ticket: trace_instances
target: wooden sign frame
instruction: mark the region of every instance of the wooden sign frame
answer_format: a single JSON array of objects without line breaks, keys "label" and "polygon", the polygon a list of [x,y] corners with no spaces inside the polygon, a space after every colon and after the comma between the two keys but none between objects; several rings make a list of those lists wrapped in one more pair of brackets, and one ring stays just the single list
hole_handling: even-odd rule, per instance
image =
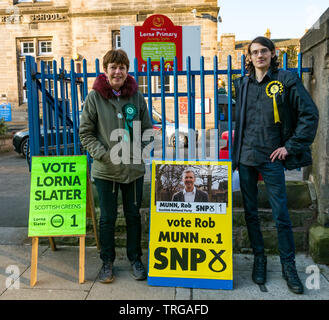
[{"label": "wooden sign frame", "polygon": [[[100,247],[98,235],[97,230],[97,226],[92,188],[92,184],[90,178],[88,170],[87,171],[87,188],[86,211],[86,216],[92,219],[93,226],[93,230],[96,242],[97,250],[100,251]],[[37,273],[38,257],[38,253],[39,237],[32,237],[31,267],[30,287],[34,287],[37,282]],[[63,237],[79,237],[79,284],[83,284],[85,281],[85,235],[63,235]],[[48,237],[52,251],[56,251],[56,245],[54,237]]]}]

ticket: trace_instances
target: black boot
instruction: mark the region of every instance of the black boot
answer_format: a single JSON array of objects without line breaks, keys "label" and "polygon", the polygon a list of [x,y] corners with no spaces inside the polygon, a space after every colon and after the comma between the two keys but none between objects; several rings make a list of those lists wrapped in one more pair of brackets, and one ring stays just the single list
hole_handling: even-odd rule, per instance
[{"label": "black boot", "polygon": [[257,255],[259,256],[254,256],[254,261],[252,275],[252,280],[257,284],[261,285],[265,284],[266,280],[266,271],[267,261],[267,257],[263,255]]},{"label": "black boot", "polygon": [[282,274],[283,278],[287,281],[288,288],[294,293],[298,294],[302,294],[304,290],[303,286],[298,276],[296,268],[295,263],[286,263],[282,264]]}]

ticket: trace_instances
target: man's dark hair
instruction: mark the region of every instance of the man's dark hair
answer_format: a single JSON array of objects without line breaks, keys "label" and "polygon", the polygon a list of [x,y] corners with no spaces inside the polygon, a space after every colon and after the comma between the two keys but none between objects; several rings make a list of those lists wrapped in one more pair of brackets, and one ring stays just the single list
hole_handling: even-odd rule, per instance
[{"label": "man's dark hair", "polygon": [[[251,41],[251,42],[248,47],[248,53],[246,61],[246,68],[250,74],[254,75],[255,73],[255,68],[251,60],[251,52],[250,48],[253,43],[257,43],[262,45],[268,48],[271,52],[275,52],[275,46],[273,42],[269,39],[265,37],[261,36],[260,36]],[[278,70],[279,64],[278,59],[276,55],[275,54],[273,58],[271,58],[271,63],[270,68],[274,71]]]}]

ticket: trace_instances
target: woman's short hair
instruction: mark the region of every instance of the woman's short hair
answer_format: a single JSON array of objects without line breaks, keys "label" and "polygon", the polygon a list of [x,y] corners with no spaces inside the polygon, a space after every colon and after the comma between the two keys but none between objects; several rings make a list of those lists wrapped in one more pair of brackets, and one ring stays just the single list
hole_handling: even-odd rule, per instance
[{"label": "woman's short hair", "polygon": [[125,65],[127,66],[127,72],[129,69],[129,60],[127,54],[124,50],[120,49],[114,49],[109,51],[104,55],[103,60],[103,68],[107,70],[108,64],[113,63]]},{"label": "woman's short hair", "polygon": [[[255,72],[255,68],[251,60],[251,49],[250,49],[252,44],[257,43],[262,45],[268,48],[271,52],[275,52],[275,46],[273,42],[269,39],[265,37],[261,36],[259,36],[252,40],[248,47],[248,54],[246,60],[246,69],[248,70],[249,74],[254,74]],[[275,72],[278,68],[279,64],[278,59],[276,55],[273,55],[275,56],[271,58],[271,63],[270,68]]]}]

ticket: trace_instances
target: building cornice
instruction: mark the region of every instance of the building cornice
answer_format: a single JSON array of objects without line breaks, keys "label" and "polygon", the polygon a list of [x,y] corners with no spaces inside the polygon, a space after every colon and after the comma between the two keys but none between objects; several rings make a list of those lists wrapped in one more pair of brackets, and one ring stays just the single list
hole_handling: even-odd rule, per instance
[{"label": "building cornice", "polygon": [[13,12],[8,12],[8,9],[0,9],[0,15],[6,15],[17,14],[22,15],[35,14],[58,13],[66,13],[69,18],[83,17],[104,16],[136,15],[138,14],[142,15],[157,14],[165,14],[190,13],[192,16],[191,10],[196,9],[198,13],[207,13],[214,14],[216,17],[217,15],[218,8],[214,6],[194,5],[196,6],[179,6],[172,8],[167,8],[143,9],[139,10],[133,9],[115,9],[93,10],[81,10],[73,12],[69,7],[40,6],[32,5],[28,7],[26,6],[16,6],[17,10],[13,10]]}]

